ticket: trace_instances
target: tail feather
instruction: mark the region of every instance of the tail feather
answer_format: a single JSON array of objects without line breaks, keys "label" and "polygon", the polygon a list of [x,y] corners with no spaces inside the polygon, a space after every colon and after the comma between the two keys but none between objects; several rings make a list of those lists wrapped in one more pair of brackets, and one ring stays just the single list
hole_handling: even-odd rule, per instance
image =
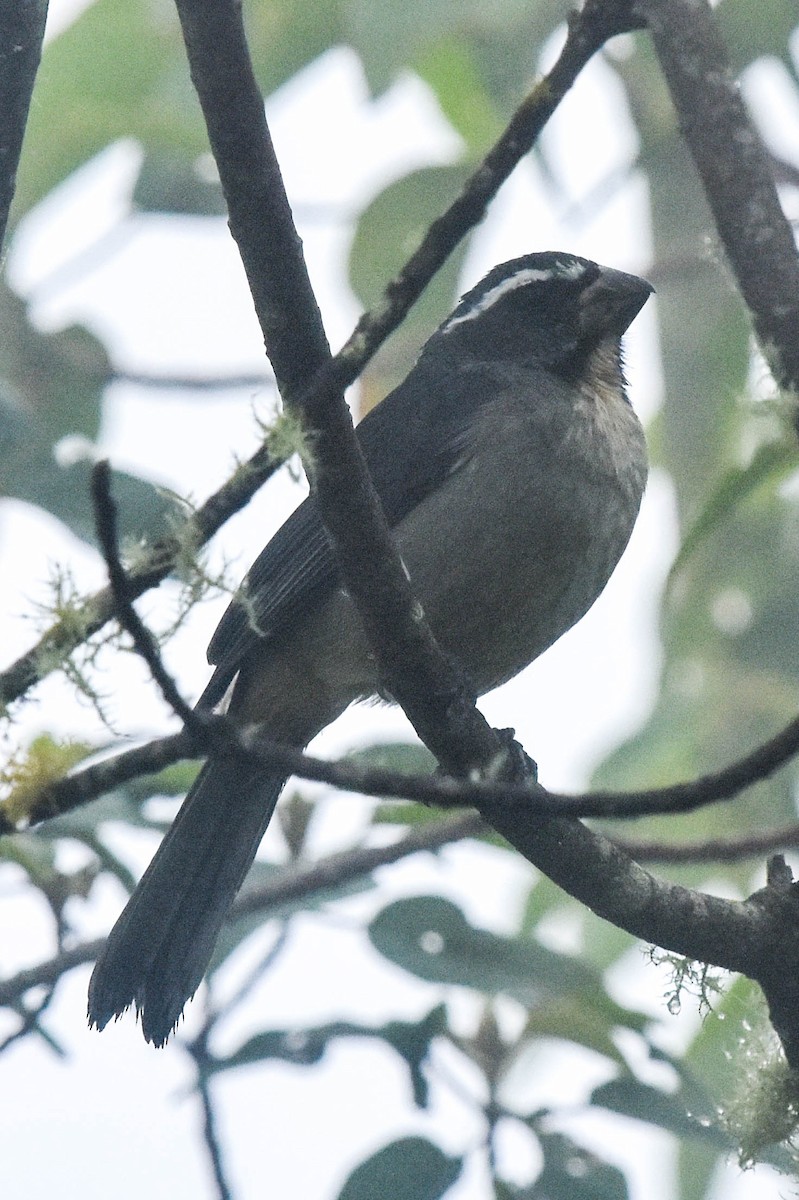
[{"label": "tail feather", "polygon": [[255,855],[285,781],[282,777],[264,776],[262,767],[254,770],[232,761],[209,761],[202,770],[142,880],[118,920],[95,967],[89,987],[89,1023],[100,1029],[134,1003],[147,1040],[161,1046],[175,1027],[187,1000],[194,994],[208,966],[219,930]]}]

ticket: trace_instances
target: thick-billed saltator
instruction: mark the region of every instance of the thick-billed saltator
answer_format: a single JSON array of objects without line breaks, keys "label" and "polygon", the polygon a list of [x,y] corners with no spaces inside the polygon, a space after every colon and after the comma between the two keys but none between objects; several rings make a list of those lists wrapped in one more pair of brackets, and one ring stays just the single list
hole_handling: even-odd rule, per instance
[{"label": "thick-billed saltator", "polygon": [[[626,396],[620,339],[653,290],[647,282],[568,253],[535,253],[498,266],[468,293],[428,341],[408,377],[356,428],[364,454],[410,579],[438,642],[458,663],[479,695],[513,677],[580,619],[600,594],[629,540],[645,486],[647,465],[644,435]],[[88,1017],[99,1028],[134,1003],[148,1041],[164,1043],[202,979],[222,923],[251,863],[286,780],[240,758],[209,758],[147,871],[116,924],[92,975]],[[375,695],[380,684],[357,612],[342,582],[312,494],[282,526],[257,559],[211,640],[207,656],[216,669],[200,704],[215,707],[228,695],[227,712],[242,726],[258,725],[267,737],[303,747],[354,700]]]}]

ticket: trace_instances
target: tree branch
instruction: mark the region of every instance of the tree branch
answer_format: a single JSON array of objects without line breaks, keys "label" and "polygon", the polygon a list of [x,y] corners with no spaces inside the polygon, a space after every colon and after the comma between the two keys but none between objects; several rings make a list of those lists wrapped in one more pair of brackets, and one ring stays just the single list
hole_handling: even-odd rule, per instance
[{"label": "tree branch", "polygon": [[712,838],[697,842],[665,842],[650,840],[640,841],[624,837],[613,837],[613,841],[624,851],[640,862],[646,861],[665,863],[733,862],[752,857],[760,858],[773,851],[799,847],[799,823],[793,823],[782,827],[763,831],[749,832],[728,837]]},{"label": "tree branch", "polygon": [[[448,775],[412,775],[373,766],[366,766],[346,761],[332,762],[312,757],[293,747],[276,743],[262,736],[257,727],[238,732],[224,716],[204,714],[201,723],[191,730],[155,740],[73,772],[42,789],[27,810],[27,821],[32,825],[70,811],[142,775],[152,774],[179,760],[210,752],[243,754],[262,762],[265,768],[379,798],[410,800],[437,807],[502,806],[525,820],[532,816],[580,817],[631,819],[647,815],[684,813],[733,797],[785,764],[799,750],[799,718],[774,737],[731,765],[688,782],[627,793],[601,791],[578,794],[552,793],[530,779],[518,783],[487,779],[466,780]],[[0,833],[13,833],[16,827],[0,812]],[[768,842],[764,849],[786,844]]]},{"label": "tree branch", "polygon": [[184,391],[199,393],[244,390],[260,391],[266,388],[273,388],[275,382],[273,376],[263,371],[214,376],[210,375],[166,374],[114,366],[112,370],[110,381],[117,383],[126,383],[142,388],[150,388],[165,392]]},{"label": "tree branch", "polygon": [[[246,886],[231,909],[230,920],[258,913],[265,915],[289,901],[324,891],[333,891],[378,869],[419,852],[434,852],[455,841],[480,835],[486,829],[479,817],[471,813],[418,826],[391,845],[380,847],[360,847],[328,856],[308,865],[293,866],[259,887]],[[52,987],[67,971],[95,960],[105,946],[105,938],[99,938],[62,952],[36,967],[28,968],[5,980],[0,980],[0,1007],[14,1004],[31,988],[42,985]]]},{"label": "tree branch", "polygon": [[0,8],[0,249],[3,244],[16,183],[16,176],[34,83],[39,64],[48,8],[48,0],[17,0]]},{"label": "tree branch", "polygon": [[[229,518],[245,506],[257,491],[283,463],[284,459],[274,452],[268,438],[257,452],[191,515],[176,535],[159,540],[128,577],[129,594],[132,600],[160,584],[172,573],[189,546],[198,550],[222,527]],[[51,672],[75,650],[116,616],[116,603],[111,587],[106,587],[89,597],[66,618],[55,622],[37,643],[0,674],[0,708],[16,701]]]},{"label": "tree branch", "polygon": [[799,393],[799,263],[793,233],[779,201],[770,156],[747,112],[737,84],[730,71],[728,55],[714,14],[708,0],[634,0],[633,8],[646,20],[679,119],[680,127],[700,175],[713,216],[741,293],[751,313],[755,329],[779,384]]},{"label": "tree branch", "polygon": [[94,465],[91,478],[91,488],[96,532],[109,574],[109,585],[113,595],[117,616],[121,625],[130,635],[137,653],[143,658],[165,699],[190,734],[200,727],[200,718],[186,703],[173,680],[166,670],[152,635],[137,614],[132,601],[130,583],[119,557],[116,505],[111,494],[111,474],[109,460],[101,460]]}]

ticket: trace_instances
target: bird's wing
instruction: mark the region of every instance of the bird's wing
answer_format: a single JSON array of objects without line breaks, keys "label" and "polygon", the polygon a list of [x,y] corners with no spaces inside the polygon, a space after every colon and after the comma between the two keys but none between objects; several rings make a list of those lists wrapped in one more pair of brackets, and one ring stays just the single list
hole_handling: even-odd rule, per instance
[{"label": "bird's wing", "polygon": [[[456,365],[450,373],[430,365],[424,353],[407,379],[363,419],[356,431],[390,526],[394,526],[468,457],[470,434],[476,412],[491,389],[481,372]],[[311,496],[284,523],[254,562],[237,597],[230,603],[208,647],[208,660],[218,668],[204,702],[216,703],[246,655],[260,639],[268,638],[301,620],[309,604],[337,577],[335,556]]]}]

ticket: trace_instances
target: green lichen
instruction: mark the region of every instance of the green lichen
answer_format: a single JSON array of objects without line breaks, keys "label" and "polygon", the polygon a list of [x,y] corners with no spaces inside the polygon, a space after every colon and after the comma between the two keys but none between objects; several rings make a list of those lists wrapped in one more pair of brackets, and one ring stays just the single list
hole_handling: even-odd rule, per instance
[{"label": "green lichen", "polygon": [[48,734],[42,734],[34,739],[26,748],[17,750],[0,769],[0,786],[6,794],[2,804],[3,814],[12,825],[20,825],[28,819],[37,799],[50,784],[61,778],[73,767],[93,752],[93,747],[85,743],[74,741],[57,741]]},{"label": "green lichen", "polygon": [[781,1144],[794,1148],[799,1130],[799,1073],[791,1068],[786,1060],[778,1039],[764,1015],[762,1024],[755,1028],[749,1027],[741,1040],[735,1063],[736,1088],[718,1110],[720,1124],[738,1145],[739,1164],[747,1169],[759,1161],[768,1147]]}]

